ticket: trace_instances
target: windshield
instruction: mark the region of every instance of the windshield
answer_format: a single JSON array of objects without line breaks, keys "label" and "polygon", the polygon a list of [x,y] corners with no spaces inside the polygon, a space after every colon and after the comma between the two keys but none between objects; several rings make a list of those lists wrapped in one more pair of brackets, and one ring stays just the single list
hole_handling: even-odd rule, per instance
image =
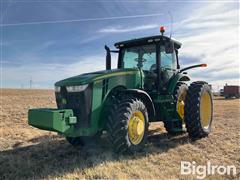
[{"label": "windshield", "polygon": [[[156,70],[156,46],[155,44],[151,44],[149,45],[145,45],[132,47],[123,49],[123,51],[122,58],[123,58],[122,62],[123,68],[140,68],[143,70],[147,71],[151,71]],[[175,50],[171,53],[166,53],[164,45],[160,47],[161,53],[161,68],[172,70],[177,68],[176,57]]]},{"label": "windshield", "polygon": [[150,45],[137,46],[133,47],[127,48],[123,50],[123,68],[140,68],[144,70],[150,70],[152,66],[155,66],[156,62],[156,47],[155,43]]}]

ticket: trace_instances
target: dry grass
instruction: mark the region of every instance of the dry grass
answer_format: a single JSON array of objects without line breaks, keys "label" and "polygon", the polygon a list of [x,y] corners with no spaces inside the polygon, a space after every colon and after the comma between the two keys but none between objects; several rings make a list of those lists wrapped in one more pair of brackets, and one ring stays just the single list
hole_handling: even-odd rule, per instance
[{"label": "dry grass", "polygon": [[226,100],[220,99],[214,100],[214,107],[215,111],[214,118],[213,131],[208,138],[193,142],[189,140],[187,134],[180,135],[175,137],[168,136],[160,123],[151,125],[151,134],[145,152],[135,154],[131,156],[123,156],[117,157],[112,154],[108,144],[104,137],[98,145],[91,144],[85,147],[74,148],[70,145],[61,137],[57,134],[39,130],[27,125],[27,112],[29,108],[40,107],[55,107],[54,91],[46,90],[8,90],[4,89],[1,98],[3,105],[3,111],[0,117],[0,179],[75,179],[90,178],[131,179],[194,179],[194,176],[180,176],[180,160],[194,161],[198,164],[205,165],[210,160],[212,164],[221,165],[236,165],[238,174],[236,177],[215,175],[207,177],[210,179],[239,179],[240,159],[240,100]]}]

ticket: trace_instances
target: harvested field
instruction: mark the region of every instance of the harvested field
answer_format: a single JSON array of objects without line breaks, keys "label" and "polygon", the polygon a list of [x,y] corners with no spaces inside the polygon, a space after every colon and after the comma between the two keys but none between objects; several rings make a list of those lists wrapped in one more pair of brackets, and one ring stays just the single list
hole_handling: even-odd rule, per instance
[{"label": "harvested field", "polygon": [[74,148],[66,142],[64,138],[54,133],[44,131],[31,127],[27,123],[27,112],[29,108],[46,107],[56,107],[55,101],[54,92],[50,90],[29,90],[3,89],[1,97],[2,107],[2,112],[0,118],[0,179],[84,179],[82,178],[90,179],[94,178],[103,179],[107,178],[112,179],[192,179],[196,176],[180,176],[180,161],[194,161],[200,165],[206,165],[207,161],[211,161],[212,164],[219,165],[235,165],[237,168],[237,176],[222,176],[218,175],[208,176],[207,179],[240,179],[240,99],[227,100],[220,98],[214,100],[214,119],[212,133],[206,138],[193,142],[188,138],[187,134],[178,135],[174,137],[167,134],[161,123],[152,124],[148,143],[144,152],[132,155],[116,157],[111,151],[108,144],[104,138],[97,144],[90,144],[84,147]]}]

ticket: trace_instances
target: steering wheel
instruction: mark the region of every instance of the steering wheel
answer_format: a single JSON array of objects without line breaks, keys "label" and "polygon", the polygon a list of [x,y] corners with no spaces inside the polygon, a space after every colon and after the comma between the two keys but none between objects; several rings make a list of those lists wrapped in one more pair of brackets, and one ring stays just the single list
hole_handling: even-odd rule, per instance
[{"label": "steering wheel", "polygon": [[137,62],[146,62],[148,60],[144,58],[135,58],[134,60]]}]

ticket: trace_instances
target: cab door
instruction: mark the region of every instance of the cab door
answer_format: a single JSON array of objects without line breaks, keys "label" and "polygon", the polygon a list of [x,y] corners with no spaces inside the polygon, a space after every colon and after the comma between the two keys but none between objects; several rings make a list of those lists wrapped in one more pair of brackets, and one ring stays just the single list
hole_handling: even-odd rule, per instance
[{"label": "cab door", "polygon": [[168,84],[170,80],[177,72],[177,61],[175,51],[170,52],[172,53],[167,53],[165,49],[165,46],[160,46],[160,80],[161,81],[160,84],[162,91],[165,91]]}]

